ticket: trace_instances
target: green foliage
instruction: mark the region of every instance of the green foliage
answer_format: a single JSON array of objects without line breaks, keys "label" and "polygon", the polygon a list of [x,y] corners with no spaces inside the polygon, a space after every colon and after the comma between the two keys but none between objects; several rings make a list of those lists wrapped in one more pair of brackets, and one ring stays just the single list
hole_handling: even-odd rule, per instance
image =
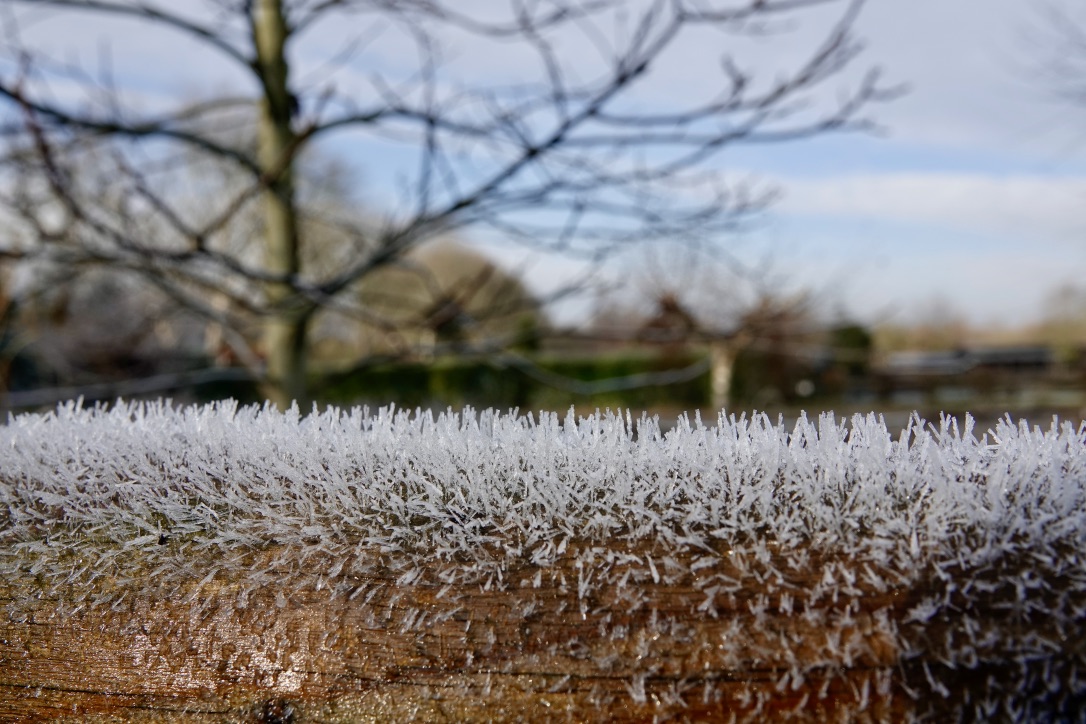
[{"label": "green foliage", "polygon": [[[319,392],[320,401],[338,405],[395,403],[402,407],[471,405],[481,407],[540,409],[562,409],[574,405],[640,409],[658,406],[700,407],[710,400],[708,372],[685,383],[584,395],[544,384],[521,370],[482,360],[448,360],[430,364],[420,363],[380,365],[329,379]],[[672,369],[697,362],[696,356],[665,360],[646,355],[622,355],[598,358],[537,360],[536,364],[542,370],[568,379],[589,383]]]},{"label": "green foliage", "polygon": [[762,406],[794,401],[796,382],[811,375],[808,367],[784,351],[755,349],[748,348],[743,350],[737,355],[734,367],[730,395],[733,403],[743,403]]},{"label": "green foliage", "polygon": [[205,383],[192,387],[189,391],[196,402],[201,403],[208,403],[219,400],[228,399],[237,400],[241,405],[262,404],[266,398],[261,394],[257,381],[233,381],[219,381]]},{"label": "green foliage", "polygon": [[[669,385],[656,385],[586,395],[537,384],[533,392],[533,407],[552,409],[564,409],[572,405],[642,409],[663,406],[675,406],[684,408],[699,407],[708,404],[711,398],[709,373],[707,372],[690,381]],[[655,355],[628,354],[584,359],[559,359],[539,362],[542,368],[564,377],[589,383],[682,368],[694,363],[699,359],[696,355],[660,357]]]},{"label": "green foliage", "polygon": [[874,339],[871,333],[863,326],[856,324],[848,324],[834,329],[831,334],[831,347],[843,357],[843,365],[848,377],[855,378],[865,377],[869,372],[870,364],[870,357],[873,349]]}]

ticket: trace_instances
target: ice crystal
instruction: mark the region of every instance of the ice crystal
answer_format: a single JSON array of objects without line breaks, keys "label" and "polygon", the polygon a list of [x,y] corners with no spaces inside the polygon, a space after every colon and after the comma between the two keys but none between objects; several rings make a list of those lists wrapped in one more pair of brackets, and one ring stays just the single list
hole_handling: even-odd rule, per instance
[{"label": "ice crystal", "polygon": [[[713,644],[725,661],[776,661],[781,690],[797,687],[818,662],[878,656],[856,642],[878,630],[908,657],[922,655],[950,666],[976,667],[991,651],[1013,649],[1022,665],[1061,646],[1023,625],[1046,616],[1059,631],[1073,630],[1086,608],[1086,427],[1056,421],[1046,430],[1005,419],[978,438],[970,418],[928,424],[915,415],[897,436],[876,416],[800,418],[791,429],[764,416],[719,416],[712,426],[684,416],[666,433],[654,417],[599,413],[587,417],[465,411],[436,414],[394,408],[280,412],[228,402],[178,409],[163,401],[87,408],[71,402],[50,413],[13,416],[0,430],[0,577],[38,576],[54,591],[65,589],[75,605],[121,604],[142,586],[242,576],[238,607],[275,572],[317,570],[298,584],[326,588],[364,606],[381,599],[390,617],[398,600],[379,588],[342,582],[377,565],[393,571],[396,590],[430,579],[446,592],[473,581],[483,593],[517,585],[526,591],[571,590],[570,607],[617,642],[635,638],[625,625],[608,626],[607,606],[623,605],[629,614],[651,600],[643,590],[687,580],[697,593],[687,617],[714,619],[740,595],[758,630]],[[922,575],[934,581],[899,617],[855,615],[849,603],[865,593],[907,589]],[[803,662],[768,621],[772,615],[833,624]],[[429,613],[400,603],[397,626],[405,633],[453,616],[459,609]],[[1010,644],[969,617],[976,606],[1000,611],[1015,625]],[[659,617],[653,608],[647,634],[694,645],[682,619]],[[646,670],[631,669],[626,686],[634,702],[646,702]],[[925,660],[917,670],[932,691],[946,691]],[[1083,666],[1070,662],[1070,687],[1081,692]],[[818,570],[807,589],[793,584],[797,571]],[[1032,684],[1045,688],[1057,674],[1044,670]],[[287,607],[292,590],[278,590],[277,606]],[[531,569],[521,581],[508,578],[516,566]],[[969,705],[989,709],[992,692]],[[756,595],[742,593],[751,579],[761,588]],[[657,694],[683,702],[679,690]],[[102,576],[114,583],[94,594]]]}]

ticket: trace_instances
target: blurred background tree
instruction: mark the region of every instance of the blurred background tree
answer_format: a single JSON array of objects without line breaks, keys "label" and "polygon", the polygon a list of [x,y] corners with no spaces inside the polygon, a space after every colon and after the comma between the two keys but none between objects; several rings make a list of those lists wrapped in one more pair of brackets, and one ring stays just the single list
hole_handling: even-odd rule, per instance
[{"label": "blurred background tree", "polygon": [[[432,240],[485,231],[536,249],[598,258],[634,243],[699,243],[724,237],[770,204],[773,190],[722,180],[713,165],[722,151],[737,144],[789,142],[827,132],[866,127],[865,107],[891,96],[875,71],[847,75],[849,90],[825,98],[824,86],[851,65],[861,48],[850,32],[863,3],[856,0],[756,0],[725,2],[612,0],[484,3],[346,0],[210,0],[174,3],[127,0],[8,0],[0,19],[6,42],[0,69],[4,151],[0,192],[7,232],[0,254],[8,262],[81,277],[84,269],[105,269],[124,278],[101,284],[138,286],[144,313],[164,305],[210,324],[206,340],[218,359],[243,365],[262,382],[265,396],[281,406],[307,398],[312,350],[332,347],[335,314],[411,342],[478,344],[461,323],[513,340],[505,325],[487,326],[480,307],[494,307],[498,286],[510,291],[497,307],[530,327],[534,323],[504,303],[525,294],[481,266],[471,295],[432,268],[403,294],[436,291],[432,305],[398,307],[375,301],[384,283],[371,275],[401,275],[427,259],[414,253]],[[162,58],[162,69],[198,62],[215,69],[227,90],[196,99],[153,94],[153,69],[99,67],[96,72],[59,61],[42,47],[50,22],[74,14],[93,19],[112,34],[182,35],[194,56]],[[826,30],[790,68],[771,64],[765,72],[726,51],[691,70],[699,82],[671,89],[666,104],[638,95],[647,78],[681,52],[686,36],[711,29],[726,38],[792,46],[805,17]],[[375,165],[392,147],[415,158],[393,209],[355,204],[341,164],[322,174],[320,150],[334,148],[353,133]],[[517,59],[511,77],[455,62],[466,47],[511,53]],[[382,42],[399,49],[395,64],[382,66],[365,53]],[[375,347],[354,343],[337,349],[367,356]],[[129,319],[116,329],[142,330],[145,326]],[[344,68],[365,80],[344,83]],[[430,326],[430,336],[399,327]]]}]

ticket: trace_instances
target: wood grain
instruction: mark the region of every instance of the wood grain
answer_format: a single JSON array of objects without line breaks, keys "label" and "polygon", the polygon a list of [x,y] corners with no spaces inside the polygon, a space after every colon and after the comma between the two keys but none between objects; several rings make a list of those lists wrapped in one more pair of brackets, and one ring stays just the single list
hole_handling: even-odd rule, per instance
[{"label": "wood grain", "polygon": [[[108,577],[95,585],[108,604],[77,606],[87,591],[52,589],[34,578],[0,583],[5,614],[0,622],[0,721],[187,721],[191,722],[504,721],[727,721],[895,721],[932,704],[931,690],[919,663],[939,664],[905,655],[923,638],[944,635],[947,623],[918,627],[903,619],[927,588],[856,583],[814,601],[803,598],[827,570],[862,569],[862,562],[811,557],[809,568],[788,570],[781,559],[747,563],[741,572],[724,556],[713,566],[689,572],[689,561],[676,561],[673,572],[661,563],[660,578],[598,585],[589,596],[578,595],[577,576],[596,553],[574,546],[544,568],[526,562],[506,567],[500,585],[477,580],[445,584],[423,571],[418,581],[398,585],[402,571],[371,564],[366,573],[349,572],[328,583],[320,576],[332,563],[315,559],[246,595],[243,577],[220,574],[202,585],[111,591]],[[706,582],[735,580],[731,590],[714,590]],[[611,581],[621,581],[621,562],[606,570]],[[282,560],[282,551],[268,550],[259,555]],[[644,548],[624,552],[630,556],[650,553]]]}]

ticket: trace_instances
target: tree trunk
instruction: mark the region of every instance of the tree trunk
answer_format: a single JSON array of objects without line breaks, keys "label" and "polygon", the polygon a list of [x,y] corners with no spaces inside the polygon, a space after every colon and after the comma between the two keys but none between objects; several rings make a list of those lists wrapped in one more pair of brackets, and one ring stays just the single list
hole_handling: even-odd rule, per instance
[{"label": "tree trunk", "polygon": [[[289,69],[286,57],[286,44],[289,34],[281,0],[258,0],[253,10],[252,29],[257,55],[257,65],[263,85],[264,96],[259,115],[259,162],[268,180],[268,187],[263,195],[265,226],[265,267],[273,275],[295,277],[300,270],[299,235],[292,170],[296,139],[292,126],[293,102],[288,82]],[[304,403],[306,380],[306,340],[309,316],[304,300],[300,299],[289,283],[267,283],[266,293],[272,312],[265,323],[264,342],[267,361],[265,391],[269,399],[284,410],[293,401]]]},{"label": "tree trunk", "polygon": [[718,339],[712,341],[710,345],[711,373],[710,374],[713,409],[718,412],[730,406],[730,392],[736,355],[736,351],[732,343],[727,340]]}]

